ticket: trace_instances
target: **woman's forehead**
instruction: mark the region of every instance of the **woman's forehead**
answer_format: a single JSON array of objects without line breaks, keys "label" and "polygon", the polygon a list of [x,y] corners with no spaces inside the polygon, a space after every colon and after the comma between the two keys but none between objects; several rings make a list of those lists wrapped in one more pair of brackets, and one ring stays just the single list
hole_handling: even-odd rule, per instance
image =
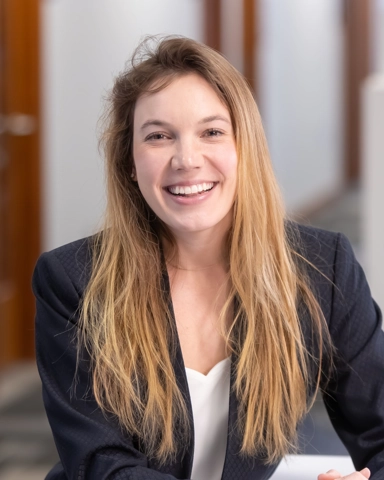
[{"label": "woman's forehead", "polygon": [[148,116],[156,117],[160,115],[182,116],[184,112],[195,117],[223,116],[230,120],[231,116],[227,106],[210,83],[200,75],[193,73],[189,73],[172,77],[162,78],[152,84],[153,88],[139,97],[135,105],[135,120],[142,119],[143,116]]}]

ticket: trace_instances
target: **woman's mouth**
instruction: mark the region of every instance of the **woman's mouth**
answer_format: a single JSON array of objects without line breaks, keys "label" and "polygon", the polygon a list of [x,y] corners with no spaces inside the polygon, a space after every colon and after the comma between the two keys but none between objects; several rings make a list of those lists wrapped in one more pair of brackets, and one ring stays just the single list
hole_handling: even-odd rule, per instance
[{"label": "woman's mouth", "polygon": [[182,196],[186,197],[201,194],[207,192],[213,189],[216,184],[217,183],[211,182],[204,183],[200,183],[192,185],[185,186],[181,186],[175,185],[177,186],[166,187],[166,190],[171,194],[177,196]]}]

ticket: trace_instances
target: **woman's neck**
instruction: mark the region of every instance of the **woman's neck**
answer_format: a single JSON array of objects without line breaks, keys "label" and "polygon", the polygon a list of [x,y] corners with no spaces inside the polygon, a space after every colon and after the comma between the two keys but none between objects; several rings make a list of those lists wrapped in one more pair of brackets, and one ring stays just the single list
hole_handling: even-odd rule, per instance
[{"label": "woman's neck", "polygon": [[174,236],[176,244],[176,255],[172,255],[172,251],[169,244],[165,241],[164,246],[165,256],[168,266],[178,270],[184,270],[195,271],[208,269],[212,267],[222,266],[227,270],[226,239],[221,236],[204,235],[205,231],[191,234],[180,235]]}]

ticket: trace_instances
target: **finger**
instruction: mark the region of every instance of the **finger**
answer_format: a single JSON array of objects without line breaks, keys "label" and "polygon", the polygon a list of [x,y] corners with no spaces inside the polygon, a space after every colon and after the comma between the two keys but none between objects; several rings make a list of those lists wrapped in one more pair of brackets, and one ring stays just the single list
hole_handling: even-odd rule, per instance
[{"label": "finger", "polygon": [[342,480],[358,480],[369,479],[370,477],[370,471],[367,467],[359,472],[355,472],[346,476],[344,476],[343,475]]},{"label": "finger", "polygon": [[318,476],[318,480],[334,480],[342,478],[341,474],[337,470],[331,469],[333,470],[330,470],[325,473],[321,474]]},{"label": "finger", "polygon": [[365,468],[359,472],[366,478],[369,479],[371,474],[370,470],[368,468]]}]

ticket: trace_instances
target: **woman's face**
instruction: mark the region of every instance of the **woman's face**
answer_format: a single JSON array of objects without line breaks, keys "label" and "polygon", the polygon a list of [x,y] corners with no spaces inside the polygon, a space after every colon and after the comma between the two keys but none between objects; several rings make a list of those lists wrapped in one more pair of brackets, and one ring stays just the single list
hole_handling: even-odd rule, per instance
[{"label": "woman's face", "polygon": [[137,101],[134,116],[133,152],[136,177],[141,192],[147,203],[155,213],[170,229],[176,237],[181,234],[206,231],[218,234],[227,232],[231,224],[233,206],[236,193],[237,159],[235,140],[229,112],[210,85],[201,77],[195,74],[188,74],[179,77],[161,91],[140,97]]}]

